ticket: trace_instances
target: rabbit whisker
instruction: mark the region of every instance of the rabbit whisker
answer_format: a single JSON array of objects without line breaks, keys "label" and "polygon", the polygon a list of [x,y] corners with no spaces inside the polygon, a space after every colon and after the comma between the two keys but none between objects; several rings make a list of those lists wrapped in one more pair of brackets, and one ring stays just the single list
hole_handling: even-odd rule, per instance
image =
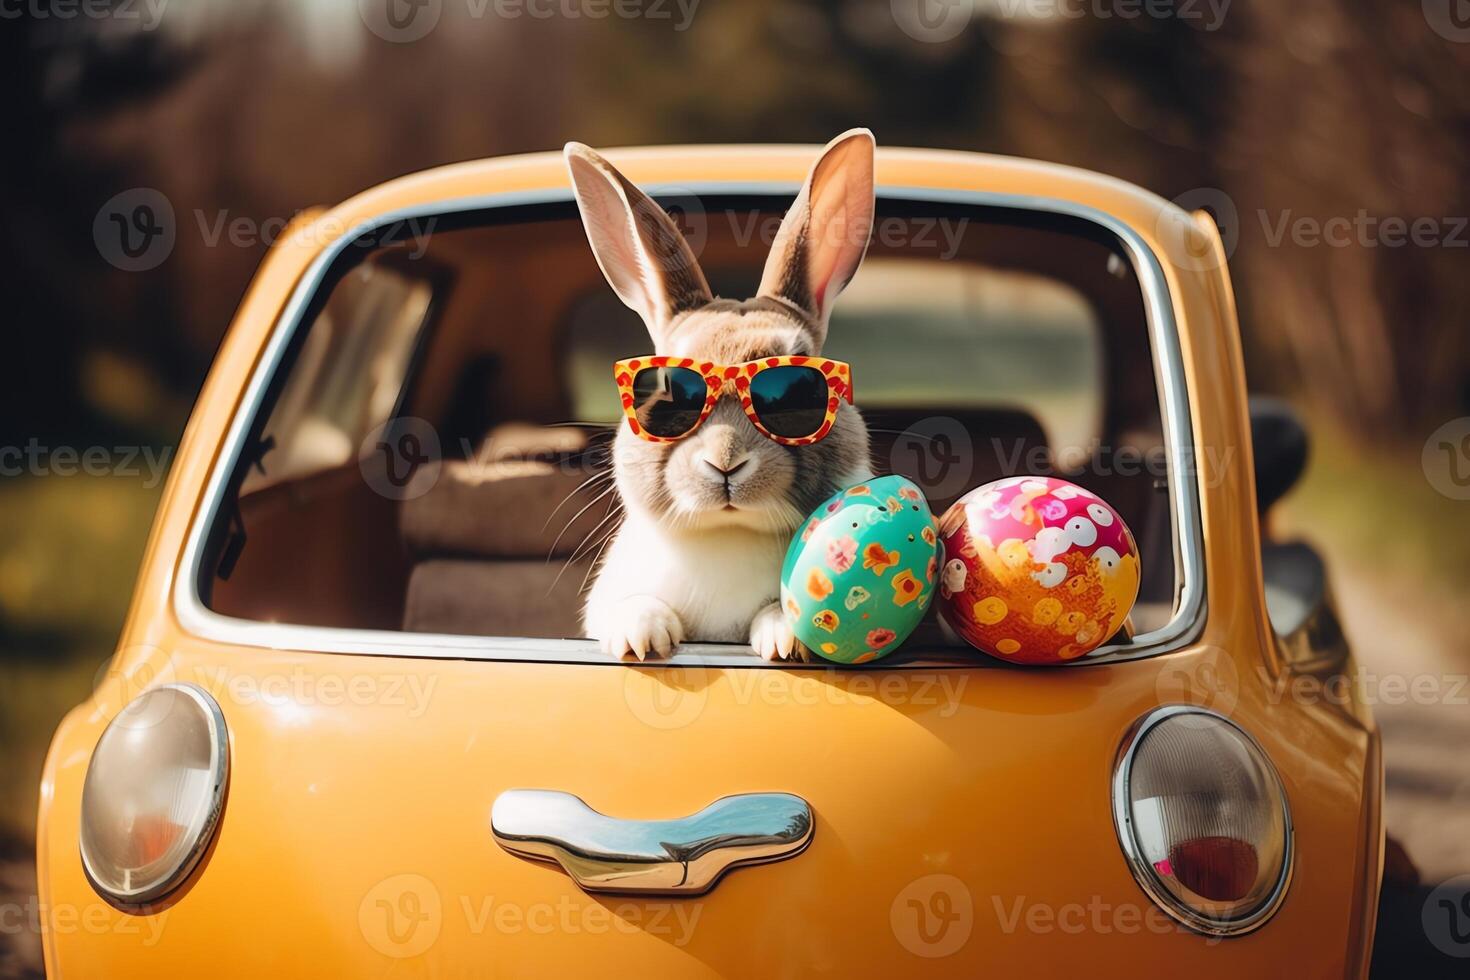
[{"label": "rabbit whisker", "polygon": [[546,561],[549,563],[555,552],[558,545],[567,532],[578,519],[592,507],[616,490],[616,484],[610,484],[574,514],[569,519],[558,534],[549,548]]},{"label": "rabbit whisker", "polygon": [[572,498],[585,489],[602,487],[599,481],[611,480],[613,473],[609,470],[599,472],[594,474],[571,491],[562,499],[548,516],[542,527],[542,531],[546,530],[555,516]]},{"label": "rabbit whisker", "polygon": [[[548,588],[547,594],[551,593],[567,570],[581,557],[585,556],[582,550],[589,538],[593,537],[609,521],[622,516],[621,509],[610,507],[608,512],[600,523],[588,534],[564,563]],[[620,522],[611,526],[593,546],[601,544],[598,553],[601,554],[601,548],[605,548],[620,526]],[[584,588],[586,579],[584,575]]]},{"label": "rabbit whisker", "polygon": [[595,572],[599,571],[600,563],[607,548],[614,538],[618,528],[614,527],[604,537],[585,573],[578,594],[585,594],[588,589],[591,580]]},{"label": "rabbit whisker", "polygon": [[568,560],[569,563],[574,563],[586,554],[589,549],[586,544],[591,540],[598,537],[599,532],[611,521],[620,521],[623,515],[620,507],[610,507],[603,519],[589,531],[573,551]]}]

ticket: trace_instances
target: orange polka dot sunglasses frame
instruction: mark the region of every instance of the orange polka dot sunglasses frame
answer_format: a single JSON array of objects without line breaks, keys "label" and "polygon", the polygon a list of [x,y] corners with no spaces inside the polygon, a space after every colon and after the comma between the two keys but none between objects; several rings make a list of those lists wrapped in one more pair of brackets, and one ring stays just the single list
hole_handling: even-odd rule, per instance
[{"label": "orange polka dot sunglasses frame", "polygon": [[841,400],[853,401],[850,364],[818,356],[796,355],[773,356],[733,365],[723,365],[697,359],[654,355],[618,360],[613,368],[623,410],[632,431],[650,442],[673,443],[693,433],[713,411],[722,392],[729,388],[737,395],[745,413],[760,433],[779,444],[793,446],[809,445],[823,439],[833,428]]}]

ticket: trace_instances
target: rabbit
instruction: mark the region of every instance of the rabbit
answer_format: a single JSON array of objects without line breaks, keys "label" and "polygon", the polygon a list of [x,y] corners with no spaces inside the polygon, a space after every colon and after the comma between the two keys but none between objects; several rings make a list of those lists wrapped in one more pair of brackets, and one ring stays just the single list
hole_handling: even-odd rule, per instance
[{"label": "rabbit", "polygon": [[[583,606],[583,628],[609,656],[668,654],[681,642],[746,642],[765,660],[805,658],[779,605],[780,571],[791,537],[813,509],[838,490],[871,478],[868,431],[857,409],[841,400],[831,433],[813,444],[795,447],[775,443],[756,430],[727,383],[708,419],[689,435],[673,443],[650,443],[621,423],[612,448],[614,480],[625,513]],[[714,298],[691,248],[668,214],[595,151],[580,143],[568,143],[563,152],[586,233],[599,267],[620,299],[643,319],[657,354],[734,364],[770,356],[821,353],[834,301],[856,272],[867,249],[874,217],[874,138],[866,128],[843,133],[824,148],[777,232],[755,297],[743,301]]]}]

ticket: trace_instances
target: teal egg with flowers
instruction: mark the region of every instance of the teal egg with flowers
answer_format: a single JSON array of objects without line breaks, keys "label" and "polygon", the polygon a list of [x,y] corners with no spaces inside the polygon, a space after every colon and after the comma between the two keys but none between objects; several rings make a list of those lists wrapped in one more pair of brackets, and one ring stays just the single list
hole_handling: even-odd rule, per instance
[{"label": "teal egg with flowers", "polygon": [[783,563],[781,599],[785,614],[797,639],[819,656],[842,664],[864,664],[893,653],[920,623],[933,598],[941,562],[937,522],[922,492],[912,481],[898,475],[874,478],[835,494],[815,510],[792,540]]}]

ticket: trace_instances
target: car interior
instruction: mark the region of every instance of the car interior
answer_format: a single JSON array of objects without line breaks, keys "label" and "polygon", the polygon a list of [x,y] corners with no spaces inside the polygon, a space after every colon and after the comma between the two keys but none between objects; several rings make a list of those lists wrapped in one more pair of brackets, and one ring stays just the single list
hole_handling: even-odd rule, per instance
[{"label": "car interior", "polygon": [[[198,586],[201,600],[219,615],[272,623],[492,637],[579,638],[581,601],[619,512],[607,473],[610,443],[620,418],[611,369],[613,360],[652,352],[643,324],[608,288],[587,244],[575,207],[567,201],[444,214],[430,222],[428,235],[344,247],[315,287],[261,404],[253,406],[249,434],[208,537]],[[975,486],[1010,475],[1056,475],[1084,485],[1121,511],[1141,548],[1142,581],[1133,632],[1146,633],[1170,621],[1179,587],[1159,391],[1141,287],[1128,253],[1110,232],[1082,218],[1019,209],[895,198],[880,193],[874,235],[865,263],[835,308],[825,353],[852,363],[856,402],[870,430],[875,473],[902,473],[923,487],[937,516]],[[752,294],[786,196],[708,195],[675,211],[717,295]],[[944,643],[937,629],[924,629],[909,645]]]}]

